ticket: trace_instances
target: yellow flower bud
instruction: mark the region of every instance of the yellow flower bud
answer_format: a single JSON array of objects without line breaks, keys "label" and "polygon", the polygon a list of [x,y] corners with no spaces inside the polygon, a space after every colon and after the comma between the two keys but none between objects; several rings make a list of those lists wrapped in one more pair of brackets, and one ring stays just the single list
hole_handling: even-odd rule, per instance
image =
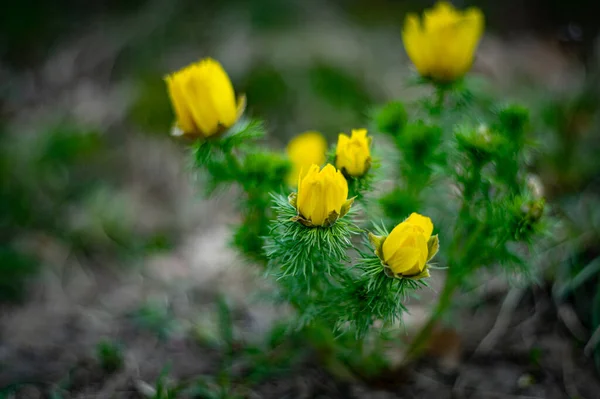
[{"label": "yellow flower bud", "polygon": [[440,82],[451,82],[463,76],[470,68],[473,62],[474,54],[484,29],[484,16],[478,8],[470,8],[462,12],[456,9],[448,2],[440,1],[431,9],[425,11],[422,21],[416,14],[409,14],[406,19],[403,30],[403,40],[406,52],[421,76]]},{"label": "yellow flower bud", "polygon": [[389,271],[395,276],[399,277],[420,278],[428,276],[427,263],[438,251],[439,243],[437,235],[432,237],[433,227],[431,219],[416,213],[412,213],[405,221],[397,225],[387,237],[378,237],[370,234],[370,240],[375,246],[375,252]]},{"label": "yellow flower bud", "polygon": [[299,178],[297,196],[292,196],[290,202],[295,206],[298,211],[298,221],[308,226],[330,226],[340,217],[344,216],[348,211],[352,203],[353,199],[348,199],[348,187],[347,182],[341,172],[336,170],[334,166],[327,164],[321,171],[318,165],[312,164],[305,175]]},{"label": "yellow flower bud", "polygon": [[218,62],[210,58],[206,58],[198,62],[190,65],[170,75],[165,78],[169,94],[176,116],[176,135],[187,135],[193,137],[207,138],[220,133],[232,126],[239,118],[244,110],[246,97],[242,96],[236,101],[233,86],[226,72]]},{"label": "yellow flower bud", "polygon": [[351,138],[343,133],[339,134],[335,160],[337,168],[343,171],[346,175],[354,177],[360,177],[367,173],[371,164],[370,147],[371,141],[371,137],[367,137],[367,129],[352,130]]},{"label": "yellow flower bud", "polygon": [[292,164],[292,168],[286,180],[290,186],[294,186],[298,184],[299,179],[305,175],[313,164],[321,165],[326,161],[327,142],[323,136],[318,132],[314,131],[308,131],[293,138],[289,143],[286,150],[289,158]]}]

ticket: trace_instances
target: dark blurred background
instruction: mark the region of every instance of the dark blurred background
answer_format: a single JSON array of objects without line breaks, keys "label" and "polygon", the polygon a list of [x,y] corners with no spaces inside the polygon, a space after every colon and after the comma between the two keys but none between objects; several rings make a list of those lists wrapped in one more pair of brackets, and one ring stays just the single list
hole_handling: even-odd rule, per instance
[{"label": "dark blurred background", "polygon": [[[88,2],[61,0],[51,3],[40,0],[17,1],[7,0],[2,17],[2,55],[4,60],[15,66],[29,66],[45,58],[51,46],[75,31],[88,27],[90,23],[110,24],[110,18],[116,18],[143,10],[152,1],[136,0],[99,0]],[[599,27],[594,16],[596,3],[589,0],[577,0],[570,2],[533,0],[521,1],[511,0],[507,1],[453,1],[454,5],[460,7],[477,6],[485,12],[488,31],[506,37],[532,32],[558,41],[571,43],[583,57],[589,56]],[[318,1],[310,5],[292,1],[258,0],[247,2],[228,0],[216,2],[180,0],[175,2],[183,14],[201,16],[207,20],[213,20],[228,10],[242,8],[256,28],[273,30],[290,28],[294,24],[310,24],[311,13],[319,13]],[[407,11],[416,11],[433,5],[434,1],[397,1],[387,0],[365,1],[355,0],[341,1],[327,1],[327,7],[334,6],[347,18],[365,25],[397,25]]]}]

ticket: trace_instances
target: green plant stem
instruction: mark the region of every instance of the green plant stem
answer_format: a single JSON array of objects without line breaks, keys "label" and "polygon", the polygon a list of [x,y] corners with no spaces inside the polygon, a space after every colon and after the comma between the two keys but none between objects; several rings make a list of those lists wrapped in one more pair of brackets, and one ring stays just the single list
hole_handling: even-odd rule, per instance
[{"label": "green plant stem", "polygon": [[[404,362],[406,364],[411,362],[418,358],[427,347],[428,342],[434,327],[441,317],[450,306],[452,297],[458,285],[457,281],[449,271],[442,291],[435,307],[426,324],[422,327],[409,346],[405,355]],[[432,114],[439,116],[441,115],[444,105],[447,89],[444,85],[436,85],[436,97]],[[466,212],[467,201],[463,201],[463,206],[460,213]],[[469,193],[469,198],[473,195]]]},{"label": "green plant stem", "polygon": [[441,85],[436,85],[436,95],[435,93],[436,98],[433,110],[433,114],[437,115],[441,115],[443,109],[446,96],[447,89],[445,86]]},{"label": "green plant stem", "polygon": [[458,285],[452,275],[448,274],[442,291],[435,307],[426,324],[421,328],[419,332],[412,341],[405,355],[404,362],[406,364],[412,362],[420,356],[427,347],[427,343],[436,324],[449,307],[454,293]]},{"label": "green plant stem", "polygon": [[[452,274],[453,268],[450,268],[442,291],[437,302],[436,306],[427,322],[421,329],[410,345],[406,353],[404,361],[405,364],[416,360],[423,352],[427,347],[428,342],[435,325],[447,310],[450,306],[453,295],[456,290],[460,285],[463,276]],[[459,262],[464,265],[465,262],[469,262],[469,266],[466,270],[471,270],[471,266],[478,263],[479,258],[475,255],[470,255],[477,243],[477,240],[485,230],[486,226],[480,223],[468,236],[462,251],[463,256],[459,256],[457,262],[450,262],[450,264],[455,264]],[[466,186],[460,214],[459,220],[467,220],[471,217],[468,211],[468,206],[472,199],[476,190],[470,187],[468,191]],[[473,174],[470,185],[473,186],[474,182],[480,179],[480,170],[476,167]],[[462,235],[455,231],[455,239],[450,248],[458,248],[459,239]]]},{"label": "green plant stem", "polygon": [[224,153],[226,161],[226,165],[232,173],[233,174],[235,179],[239,181],[243,179],[244,177],[242,174],[242,167],[237,156],[236,156],[230,151]]}]

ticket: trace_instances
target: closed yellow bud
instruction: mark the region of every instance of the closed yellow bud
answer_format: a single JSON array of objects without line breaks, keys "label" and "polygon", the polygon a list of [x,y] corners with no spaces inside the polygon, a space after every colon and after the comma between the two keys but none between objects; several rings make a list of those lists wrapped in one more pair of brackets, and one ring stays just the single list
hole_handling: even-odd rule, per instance
[{"label": "closed yellow bud", "polygon": [[292,168],[288,176],[287,181],[290,186],[295,186],[302,177],[301,172],[306,174],[310,168],[311,165],[315,164],[320,166],[324,163],[326,159],[327,143],[325,139],[319,132],[313,131],[308,131],[293,138],[289,143],[286,150],[289,158],[292,164]]},{"label": "closed yellow bud", "polygon": [[370,147],[371,141],[371,137],[367,137],[367,129],[352,130],[351,138],[343,133],[339,133],[335,162],[337,168],[343,171],[346,175],[354,177],[360,177],[367,173],[371,164]]},{"label": "closed yellow bud", "polygon": [[425,11],[422,21],[416,14],[409,14],[406,19],[403,30],[403,40],[406,52],[421,76],[440,82],[451,82],[463,76],[470,68],[473,62],[474,54],[484,29],[484,16],[478,8],[470,8],[462,12],[456,9],[448,2],[440,1],[431,9]]},{"label": "closed yellow bud", "polygon": [[428,276],[427,263],[438,251],[439,243],[437,235],[432,237],[433,227],[431,219],[416,213],[412,213],[405,221],[397,225],[387,237],[380,237],[370,234],[369,237],[375,248],[375,252],[388,270],[389,273],[397,277],[420,278]]},{"label": "closed yellow bud", "polygon": [[245,99],[242,95],[236,102],[233,86],[226,72],[218,62],[210,58],[206,58],[198,62],[190,65],[166,77],[165,79],[173,108],[176,115],[176,135],[187,135],[193,137],[207,138],[220,133],[232,126],[239,118],[244,111]]},{"label": "closed yellow bud", "polygon": [[348,186],[346,180],[339,170],[338,172],[332,164],[327,164],[321,171],[319,165],[311,165],[307,172],[304,176],[299,178],[297,196],[291,198],[292,205],[294,205],[298,211],[298,216],[297,220],[308,226],[330,226],[340,217],[344,216],[348,211],[352,203],[353,199],[348,200]]}]

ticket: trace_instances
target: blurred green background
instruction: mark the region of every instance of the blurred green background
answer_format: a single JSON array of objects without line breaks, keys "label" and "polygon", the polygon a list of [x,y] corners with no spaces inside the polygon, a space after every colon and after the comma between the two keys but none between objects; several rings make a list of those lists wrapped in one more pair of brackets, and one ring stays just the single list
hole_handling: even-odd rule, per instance
[{"label": "blurred green background", "polygon": [[[83,251],[109,250],[124,253],[152,248],[167,248],[175,239],[177,226],[161,226],[160,230],[138,234],[126,223],[134,223],[98,196],[118,201],[116,193],[129,181],[121,171],[128,166],[125,144],[133,133],[166,142],[173,117],[161,76],[203,56],[219,58],[231,75],[237,91],[247,93],[249,114],[266,120],[275,146],[283,146],[290,137],[305,130],[320,130],[332,141],[339,132],[367,124],[370,108],[387,100],[412,98],[419,93],[405,84],[410,68],[401,46],[400,31],[404,15],[434,4],[428,1],[341,1],[313,2],[268,0],[207,2],[183,0],[168,2],[136,0],[82,2],[63,0],[57,2],[8,0],[0,17],[0,77],[0,110],[2,114],[2,211],[3,257],[20,266],[1,266],[12,276],[1,281],[20,280],[34,269],[31,254],[21,259],[11,244],[21,233],[36,230],[67,240]],[[558,200],[585,191],[595,193],[598,94],[596,41],[598,28],[586,0],[566,3],[559,1],[455,2],[457,6],[477,5],[485,11],[488,34],[474,68],[474,76],[490,80],[484,89],[509,98],[519,98],[533,107],[538,137],[542,143],[542,155],[532,161],[532,169],[542,176],[549,196]],[[99,208],[91,212],[103,227],[71,226],[64,212],[72,203]]]}]

